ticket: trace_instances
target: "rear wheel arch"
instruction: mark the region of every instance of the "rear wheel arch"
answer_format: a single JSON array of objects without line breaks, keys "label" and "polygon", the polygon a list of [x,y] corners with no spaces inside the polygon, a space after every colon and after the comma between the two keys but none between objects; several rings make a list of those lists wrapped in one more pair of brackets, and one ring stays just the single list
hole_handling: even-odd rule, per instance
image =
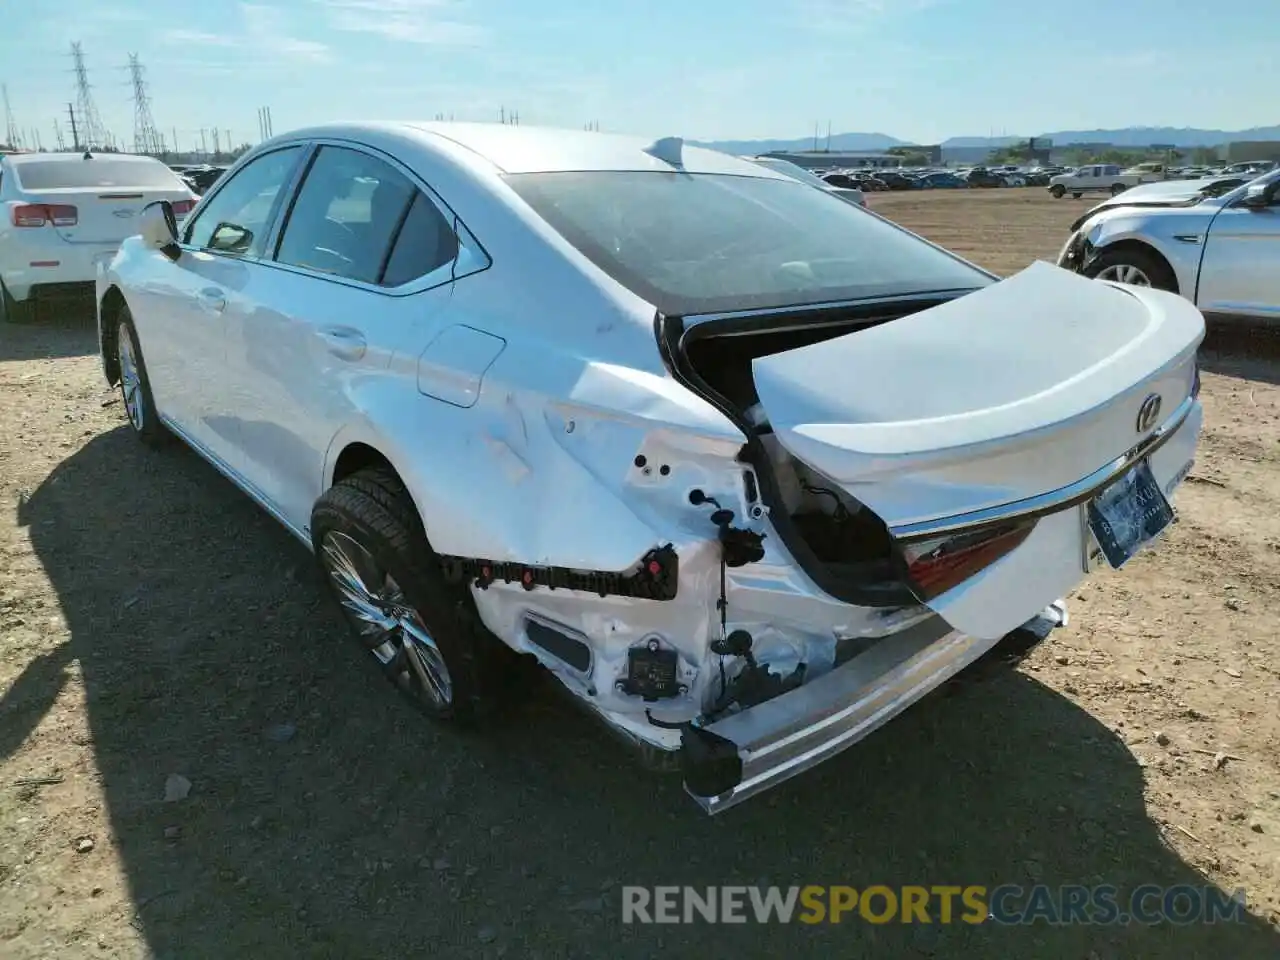
[{"label": "rear wheel arch", "polygon": [[404,473],[397,469],[391,458],[375,445],[361,440],[349,440],[343,444],[332,462],[333,468],[325,486],[326,492],[351,477],[359,473],[376,474],[386,479],[389,485],[404,493],[412,504],[425,534],[428,527],[428,519],[411,485],[406,481]]},{"label": "rear wheel arch", "polygon": [[128,305],[119,288],[113,285],[105,293],[99,306],[100,324],[100,347],[104,369],[110,384],[116,384],[120,378],[117,338],[120,313]]}]

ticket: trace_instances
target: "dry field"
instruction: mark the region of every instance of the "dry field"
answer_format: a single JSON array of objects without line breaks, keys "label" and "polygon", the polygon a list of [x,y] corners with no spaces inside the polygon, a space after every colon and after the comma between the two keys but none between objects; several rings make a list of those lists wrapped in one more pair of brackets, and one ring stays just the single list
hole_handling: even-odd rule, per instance
[{"label": "dry field", "polygon": [[[484,740],[436,730],[397,701],[351,647],[301,548],[192,454],[144,452],[99,376],[90,318],[67,316],[37,327],[0,330],[0,957],[19,958],[578,957],[988,957],[994,960],[1108,960],[1277,957],[1280,953],[1280,644],[1274,624],[1280,575],[1280,353],[1263,337],[1217,339],[1203,355],[1206,426],[1200,461],[1180,496],[1181,520],[1162,545],[1121,572],[1095,577],[1071,600],[1072,624],[1018,667],[954,685],[821,769],[714,821],[705,819],[672,781],[641,776],[605,734],[540,690],[512,721]],[[858,921],[823,927],[624,927],[618,888],[624,884],[1036,883],[1212,884],[1248,890],[1251,914],[1243,924],[1141,927],[872,926]],[[1031,189],[872,196],[873,208],[1002,273],[1054,255],[1080,205]],[[166,802],[166,781],[175,773],[191,785],[186,797]]]}]

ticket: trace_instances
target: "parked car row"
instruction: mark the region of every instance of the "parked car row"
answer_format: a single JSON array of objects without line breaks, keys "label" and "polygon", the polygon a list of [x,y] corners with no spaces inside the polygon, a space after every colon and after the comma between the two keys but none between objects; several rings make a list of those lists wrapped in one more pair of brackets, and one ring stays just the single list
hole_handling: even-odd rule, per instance
[{"label": "parked car row", "polygon": [[1170,292],[1090,280],[1041,262],[1004,281],[884,219],[773,166],[663,140],[495,124],[348,123],[298,131],[266,141],[237,162],[179,225],[169,201],[154,203],[97,278],[99,344],[105,377],[120,388],[131,431],[150,445],[175,436],[207,459],[312,551],[359,645],[398,690],[435,720],[469,721],[504,704],[520,661],[537,665],[651,761],[680,766],[687,790],[707,812],[719,812],[848,748],[1013,635],[1021,649],[1044,640],[1067,616],[1060,598],[1098,566],[1121,567],[1174,519],[1170,499],[1190,469],[1202,421],[1195,356],[1205,328],[1198,309]]}]

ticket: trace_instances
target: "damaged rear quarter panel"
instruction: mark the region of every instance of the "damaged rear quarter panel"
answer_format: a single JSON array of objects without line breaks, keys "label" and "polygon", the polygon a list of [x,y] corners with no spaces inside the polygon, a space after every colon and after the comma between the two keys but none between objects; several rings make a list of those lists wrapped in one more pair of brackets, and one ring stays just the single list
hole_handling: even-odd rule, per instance
[{"label": "damaged rear quarter panel", "polygon": [[[458,284],[446,323],[464,324],[507,342],[485,373],[475,402],[467,408],[422,394],[417,388],[417,356],[396,356],[387,375],[349,385],[358,416],[331,444],[325,480],[329,482],[340,450],[355,441],[382,451],[407,483],[436,553],[458,557],[609,572],[625,572],[653,547],[678,540],[689,489],[697,485],[713,495],[740,484],[741,468],[733,461],[745,438],[719,411],[675,382],[662,365],[652,330],[652,308],[636,303],[634,312],[588,287],[585,297],[596,302],[555,313],[540,311],[536,303],[524,303],[517,312],[501,299],[507,284],[496,270]],[[434,328],[415,352],[425,349],[440,330]],[[697,535],[705,541],[713,531],[704,523]],[[649,469],[635,466],[640,455]]]}]

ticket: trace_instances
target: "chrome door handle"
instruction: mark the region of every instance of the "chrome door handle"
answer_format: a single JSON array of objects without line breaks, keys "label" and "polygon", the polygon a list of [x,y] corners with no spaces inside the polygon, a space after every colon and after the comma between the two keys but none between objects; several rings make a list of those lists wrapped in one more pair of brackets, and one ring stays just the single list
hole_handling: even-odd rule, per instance
[{"label": "chrome door handle", "polygon": [[198,298],[203,308],[216,313],[222,313],[226,306],[226,301],[225,296],[220,289],[213,287],[201,289],[198,294]]},{"label": "chrome door handle", "polygon": [[364,337],[361,332],[349,327],[329,327],[317,331],[317,335],[330,353],[342,359],[352,361],[361,359],[365,354],[367,345]]}]

